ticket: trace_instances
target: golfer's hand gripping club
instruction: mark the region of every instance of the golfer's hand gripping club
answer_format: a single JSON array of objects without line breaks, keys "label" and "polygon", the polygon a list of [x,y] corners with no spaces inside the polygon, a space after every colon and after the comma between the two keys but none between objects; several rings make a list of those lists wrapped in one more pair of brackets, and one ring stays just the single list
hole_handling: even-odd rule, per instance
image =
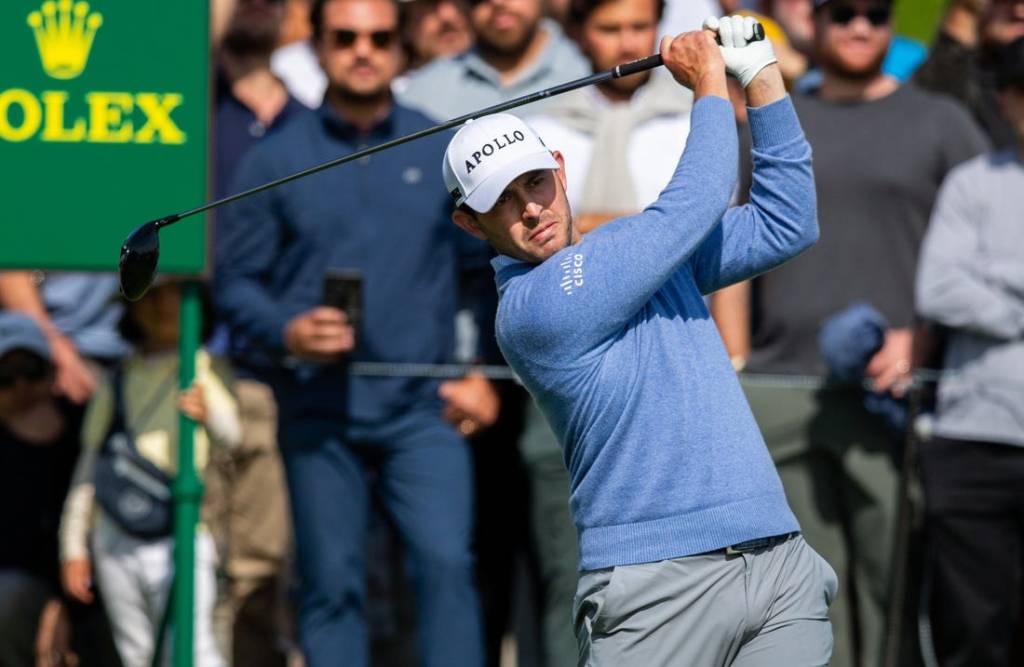
[{"label": "golfer's hand gripping club", "polygon": [[726,72],[736,78],[745,89],[763,68],[777,61],[771,42],[765,39],[765,34],[762,25],[750,16],[732,15],[720,18],[708,17],[703,24],[703,28],[717,33],[716,41],[720,44],[721,52],[726,65]]}]

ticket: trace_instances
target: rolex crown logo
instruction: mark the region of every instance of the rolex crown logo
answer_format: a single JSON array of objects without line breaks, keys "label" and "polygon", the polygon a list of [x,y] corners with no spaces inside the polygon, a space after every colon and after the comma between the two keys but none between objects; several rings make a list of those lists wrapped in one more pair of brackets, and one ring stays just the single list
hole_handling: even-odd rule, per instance
[{"label": "rolex crown logo", "polygon": [[83,1],[63,0],[47,0],[41,5],[41,9],[30,13],[27,18],[27,23],[33,30],[44,71],[51,77],[65,80],[77,77],[85,68],[96,32],[102,24],[102,16],[96,12],[89,13],[89,4]]}]

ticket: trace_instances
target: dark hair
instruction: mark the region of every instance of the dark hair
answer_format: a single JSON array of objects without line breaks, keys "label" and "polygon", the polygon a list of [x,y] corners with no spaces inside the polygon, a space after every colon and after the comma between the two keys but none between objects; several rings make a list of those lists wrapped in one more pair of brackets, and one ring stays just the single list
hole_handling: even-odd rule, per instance
[{"label": "dark hair", "polygon": [[[117,331],[122,338],[134,347],[142,345],[146,340],[145,332],[135,319],[133,302],[126,301],[124,309],[117,325]],[[203,282],[200,287],[201,329],[200,340],[205,341],[209,339],[213,331],[214,312],[208,286]],[[166,284],[176,284],[180,286],[180,282],[174,281]],[[152,289],[157,289],[163,285],[159,284]]]},{"label": "dark hair", "polygon": [[323,13],[324,7],[329,0],[313,0],[312,4],[310,8],[310,13],[309,17],[312,29],[313,41],[319,41],[323,32]]},{"label": "dark hair", "polygon": [[[593,12],[594,12],[601,6],[615,0],[571,0],[569,10],[569,24],[575,28],[580,28]],[[660,22],[663,16],[665,7],[665,0],[654,0],[655,4],[656,17],[656,21]]]},{"label": "dark hair", "polygon": [[996,71],[997,77],[997,84],[999,88],[1016,87],[1024,88],[1024,37],[1020,37],[1004,47],[998,54]]}]

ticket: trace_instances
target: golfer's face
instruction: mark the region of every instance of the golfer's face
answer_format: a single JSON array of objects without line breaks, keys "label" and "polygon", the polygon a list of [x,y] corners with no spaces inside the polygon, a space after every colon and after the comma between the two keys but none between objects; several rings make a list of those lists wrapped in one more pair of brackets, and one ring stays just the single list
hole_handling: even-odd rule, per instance
[{"label": "golfer's face", "polygon": [[322,35],[318,44],[318,52],[321,64],[332,86],[349,96],[360,97],[376,97],[386,92],[399,70],[402,59],[397,30],[398,13],[394,3],[389,0],[334,0],[324,5]]},{"label": "golfer's face", "polygon": [[[501,253],[532,263],[540,263],[575,241],[571,220],[571,214],[565,194],[565,179],[563,169],[530,171],[520,176],[507,186],[489,212],[476,215],[479,228],[488,241]],[[556,160],[562,157],[556,153]]]}]

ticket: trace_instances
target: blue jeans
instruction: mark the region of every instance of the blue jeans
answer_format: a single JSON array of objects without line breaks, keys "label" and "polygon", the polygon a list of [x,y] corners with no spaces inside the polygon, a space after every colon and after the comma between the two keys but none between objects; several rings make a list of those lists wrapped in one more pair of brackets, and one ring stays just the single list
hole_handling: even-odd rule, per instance
[{"label": "blue jeans", "polygon": [[[299,628],[300,639],[308,667],[364,666],[368,664],[368,633],[366,625],[366,550],[370,493],[377,492],[404,542],[414,570],[422,664],[428,667],[476,667],[483,664],[482,632],[470,545],[473,515],[472,469],[467,443],[437,414],[417,412],[371,427],[344,426],[339,419],[281,414],[280,443],[290,494],[300,581]],[[370,467],[376,471],[371,488]]]}]

